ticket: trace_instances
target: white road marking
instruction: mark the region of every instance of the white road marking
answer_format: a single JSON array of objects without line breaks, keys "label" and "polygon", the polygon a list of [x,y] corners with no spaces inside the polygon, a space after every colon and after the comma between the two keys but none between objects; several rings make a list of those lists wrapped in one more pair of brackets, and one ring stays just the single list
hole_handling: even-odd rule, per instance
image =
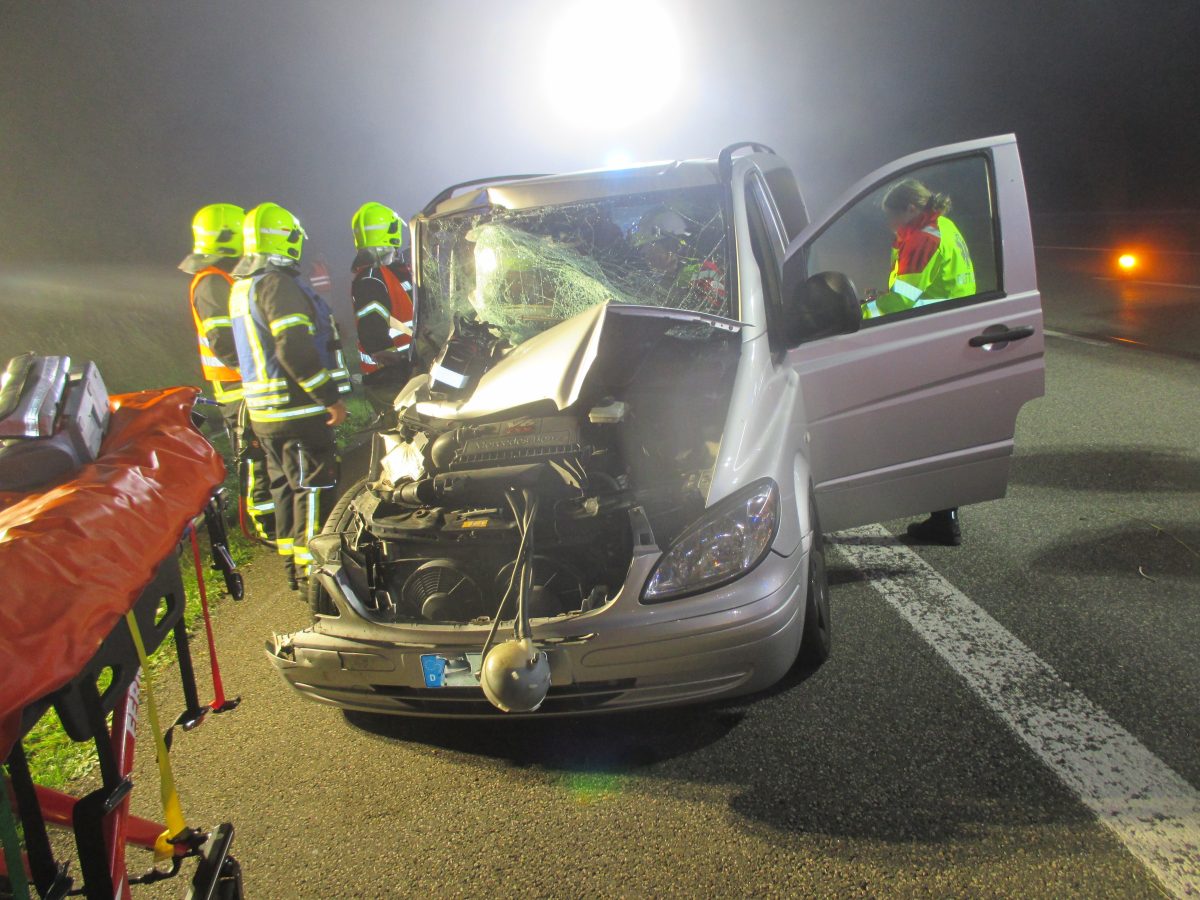
[{"label": "white road marking", "polygon": [[[1104,253],[1117,253],[1128,248],[1112,248],[1058,245],[1035,245],[1035,249],[1042,250],[1070,251]],[[1192,251],[1166,250],[1158,250],[1153,253],[1157,256],[1167,255],[1188,256],[1199,256],[1200,252]]]},{"label": "white road marking", "polygon": [[1200,897],[1200,793],[1081,693],[1071,688],[1049,665],[882,526],[870,526],[830,536],[833,544],[854,565],[869,576],[871,586],[924,638],[970,687],[1096,815],[1154,875],[1175,897]]},{"label": "white road marking", "polygon": [[1200,285],[1187,283],[1174,283],[1128,279],[1119,279],[1111,277],[1099,276],[1093,276],[1094,280],[1098,280],[1108,282],[1120,282],[1132,284],[1161,287],[1194,290],[1200,290]]}]

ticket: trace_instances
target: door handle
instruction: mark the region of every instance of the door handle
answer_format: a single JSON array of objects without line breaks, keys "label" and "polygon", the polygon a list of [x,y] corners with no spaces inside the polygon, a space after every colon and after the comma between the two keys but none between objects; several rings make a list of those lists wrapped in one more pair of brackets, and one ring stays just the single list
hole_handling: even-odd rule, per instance
[{"label": "door handle", "polygon": [[1012,328],[1002,325],[990,326],[981,333],[969,339],[969,346],[977,348],[992,345],[1003,345],[1030,337],[1034,335],[1035,329],[1031,326],[1019,326]]}]

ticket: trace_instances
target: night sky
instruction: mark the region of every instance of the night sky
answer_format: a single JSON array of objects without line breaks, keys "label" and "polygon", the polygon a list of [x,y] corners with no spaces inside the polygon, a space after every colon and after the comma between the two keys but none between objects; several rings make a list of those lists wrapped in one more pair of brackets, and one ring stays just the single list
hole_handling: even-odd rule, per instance
[{"label": "night sky", "polygon": [[368,198],[387,202],[408,216],[448,183],[505,172],[564,171],[600,166],[617,151],[638,160],[713,156],[727,142],[752,138],[772,145],[791,162],[815,211],[872,168],[914,150],[1013,130],[1019,137],[1034,210],[1092,211],[1200,208],[1200,2],[1024,2],[917,0],[913,2],[660,2],[677,25],[684,74],[679,89],[652,119],[621,128],[571,125],[549,107],[543,80],[551,23],[563,8],[557,2],[270,2],[177,3],[108,2],[5,3],[0,9],[0,260],[18,264],[60,259],[173,264],[188,250],[190,215],[204,203],[277,201],[302,216],[314,246],[341,270],[353,256],[347,220]]}]

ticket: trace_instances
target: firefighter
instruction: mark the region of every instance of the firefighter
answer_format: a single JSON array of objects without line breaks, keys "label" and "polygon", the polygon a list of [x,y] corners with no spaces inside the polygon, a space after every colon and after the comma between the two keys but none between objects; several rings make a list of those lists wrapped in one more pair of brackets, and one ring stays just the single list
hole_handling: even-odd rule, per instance
[{"label": "firefighter", "polygon": [[649,267],[658,286],[666,295],[668,306],[721,314],[726,313],[727,293],[721,268],[711,259],[695,260],[689,250],[692,236],[686,220],[675,210],[662,206],[650,210],[641,217],[631,232],[630,243]]},{"label": "firefighter", "polygon": [[[889,226],[896,235],[892,250],[892,266],[889,278],[889,290],[863,306],[863,316],[868,319],[903,311],[931,303],[971,296],[976,293],[976,280],[969,249],[960,231],[947,216],[952,203],[947,195],[933,192],[917,179],[905,179],[892,186],[883,198],[882,207]],[[916,541],[954,546],[961,545],[962,537],[958,508],[934,511],[925,521],[908,525],[907,535]]]},{"label": "firefighter", "polygon": [[357,254],[352,265],[353,273],[351,293],[356,319],[359,358],[367,398],[377,413],[390,409],[397,394],[407,381],[411,371],[410,340],[413,318],[411,271],[401,256],[404,222],[395,211],[378,202],[368,202],[358,209],[350,221]]},{"label": "firefighter", "polygon": [[297,217],[275,203],[264,203],[247,212],[243,231],[245,255],[233,271],[236,278],[231,294],[230,309],[248,415],[265,450],[276,515],[278,553],[283,557],[290,587],[296,590],[307,575],[312,559],[307,543],[317,532],[334,496],[339,468],[333,429],[348,417],[342,395],[349,392],[350,384],[336,323],[327,304],[300,275],[298,265],[306,235]]},{"label": "firefighter", "polygon": [[194,238],[193,252],[184,259],[178,268],[192,276],[189,292],[189,302],[196,330],[203,377],[211,383],[214,396],[219,405],[236,462],[244,507],[258,536],[271,541],[274,533],[274,508],[266,472],[265,455],[245,416],[240,372],[229,311],[230,288],[234,279],[230,273],[243,251],[242,231],[244,211],[234,204],[211,204],[200,209],[194,217],[192,227]]}]

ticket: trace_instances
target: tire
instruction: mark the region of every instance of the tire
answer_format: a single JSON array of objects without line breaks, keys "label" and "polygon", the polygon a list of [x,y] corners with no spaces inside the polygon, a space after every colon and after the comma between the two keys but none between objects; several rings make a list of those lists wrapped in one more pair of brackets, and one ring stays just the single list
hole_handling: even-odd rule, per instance
[{"label": "tire", "polygon": [[830,600],[825,558],[825,546],[814,502],[810,500],[810,512],[813,536],[808,568],[808,585],[804,626],[798,658],[799,665],[815,669],[827,660],[831,651],[831,629]]},{"label": "tire", "polygon": [[[330,513],[320,533],[340,532],[347,529],[351,523],[353,515],[351,505],[354,499],[366,490],[366,479],[363,478],[349,486],[341,496]],[[328,594],[321,586],[318,578],[310,576],[307,589],[307,600],[314,617],[322,615],[327,616],[337,616],[339,612]]]}]

